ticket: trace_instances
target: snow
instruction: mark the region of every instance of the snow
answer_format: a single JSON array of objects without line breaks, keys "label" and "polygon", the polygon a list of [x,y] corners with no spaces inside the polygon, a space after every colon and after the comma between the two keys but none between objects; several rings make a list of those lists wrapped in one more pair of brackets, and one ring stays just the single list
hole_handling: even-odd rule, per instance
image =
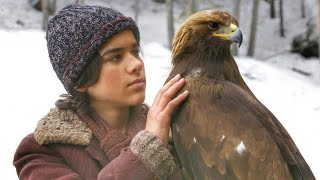
[{"label": "snow", "polygon": [[[1,84],[0,103],[3,124],[0,128],[2,146],[0,150],[0,161],[1,177],[8,179],[18,179],[12,162],[14,153],[22,138],[33,131],[37,123],[54,105],[55,100],[65,91],[52,69],[47,53],[44,31],[29,29],[40,29],[41,14],[34,11],[24,3],[15,6],[25,0],[12,1],[8,0],[2,0],[6,6],[0,7],[0,57],[1,61],[0,80]],[[235,58],[244,79],[257,98],[270,109],[281,122],[292,137],[317,178],[320,179],[320,144],[318,138],[320,134],[320,64],[318,59],[303,60],[299,55],[286,53],[270,58],[265,58],[284,49],[288,48],[289,39],[299,32],[290,30],[296,30],[303,27],[307,20],[302,20],[297,23],[288,22],[287,27],[288,37],[284,38],[277,37],[277,30],[268,26],[277,26],[276,20],[265,19],[259,21],[259,37],[257,41],[257,54],[255,58],[248,58],[244,56],[246,52],[248,33],[248,21],[242,21],[243,32],[245,41],[240,49],[240,56]],[[138,24],[141,29],[143,57],[145,63],[147,78],[146,103],[151,104],[155,96],[165,81],[170,70],[170,51],[165,48],[167,40],[163,5],[156,5],[148,0],[149,6],[139,17]],[[112,2],[108,0],[108,5],[115,8],[128,15],[133,16],[131,6],[120,1]],[[245,18],[250,9],[242,4],[241,17]],[[307,76],[292,70],[293,68],[312,74]],[[297,7],[291,11],[292,19],[297,13],[292,13],[292,11],[298,11]],[[279,43],[273,44],[268,40],[272,38]],[[9,11],[14,7],[18,7],[20,11]],[[97,0],[95,4],[103,4],[103,0]],[[24,25],[15,22],[19,20],[23,20]],[[259,17],[267,17],[265,13]],[[299,0],[292,0],[299,4]],[[312,9],[309,2],[308,8]],[[263,11],[268,12],[263,6]],[[57,1],[61,3],[68,1]],[[289,1],[285,3],[295,3]]]},{"label": "snow", "polygon": [[[61,93],[65,92],[53,71],[48,58],[44,36],[44,33],[40,31],[16,31],[12,32],[4,31],[0,31],[0,48],[7,50],[1,52],[0,57],[2,63],[0,74],[2,84],[0,108],[6,125],[0,126],[1,140],[5,148],[0,148],[0,167],[3,171],[2,176],[8,179],[17,179],[12,162],[14,152],[22,138],[33,131],[38,120],[48,112],[49,108],[53,107],[55,101]],[[319,153],[320,147],[317,138],[320,137],[320,118],[320,84],[315,82],[304,76],[291,71],[286,68],[244,57],[237,57],[236,59],[244,79],[257,97],[276,115],[289,132],[312,169],[316,176],[320,178],[320,157]],[[163,84],[170,70],[170,51],[158,43],[142,43],[145,64],[147,77],[147,82],[146,103],[151,104],[156,94]],[[320,64],[313,64],[318,66],[320,69]]]}]

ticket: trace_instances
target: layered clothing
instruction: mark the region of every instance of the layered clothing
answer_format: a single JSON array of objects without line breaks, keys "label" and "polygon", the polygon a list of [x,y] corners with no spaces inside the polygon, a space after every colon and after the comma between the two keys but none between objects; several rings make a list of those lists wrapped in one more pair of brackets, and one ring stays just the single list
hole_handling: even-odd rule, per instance
[{"label": "layered clothing", "polygon": [[14,163],[19,179],[108,179],[118,180],[123,179],[127,180],[168,179],[180,179],[177,166],[173,157],[167,147],[162,144],[161,140],[149,132],[144,130],[145,126],[148,108],[145,104],[130,108],[130,118],[128,124],[128,130],[125,135],[118,130],[110,128],[96,112],[85,113],[69,104],[58,101],[56,108],[51,109],[49,113],[39,121],[35,132],[24,138],[16,151],[14,158]]}]

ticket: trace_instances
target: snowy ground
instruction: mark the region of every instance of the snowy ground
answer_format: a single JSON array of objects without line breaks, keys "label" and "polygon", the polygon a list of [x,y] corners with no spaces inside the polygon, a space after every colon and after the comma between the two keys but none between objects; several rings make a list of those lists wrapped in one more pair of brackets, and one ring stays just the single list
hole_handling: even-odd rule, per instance
[{"label": "snowy ground", "polygon": [[[0,11],[0,57],[1,61],[0,80],[2,84],[0,92],[0,108],[4,123],[0,128],[0,135],[3,145],[0,149],[0,159],[1,179],[17,179],[12,162],[14,151],[23,137],[34,130],[37,121],[47,113],[49,108],[53,107],[55,101],[64,90],[54,73],[49,62],[44,38],[45,34],[39,30],[25,30],[29,29],[40,29],[41,15],[27,6],[26,0],[0,0],[1,4]],[[288,43],[291,37],[303,30],[306,20],[297,18],[297,21],[288,21],[286,28],[289,36],[285,38],[278,38],[277,20],[263,19],[259,21],[260,25],[258,30],[257,51],[256,59],[245,58],[248,28],[247,14],[251,9],[242,4],[242,11],[241,15],[243,31],[245,40],[240,50],[240,56],[236,59],[243,77],[256,96],[276,115],[289,132],[312,169],[316,177],[320,179],[320,144],[318,140],[320,136],[320,64],[318,60],[303,61],[301,57],[295,54],[285,53],[270,59],[266,62],[261,60],[277,52],[288,48]],[[170,69],[170,52],[162,46],[166,45],[166,24],[164,6],[152,3],[148,0],[149,6],[140,15],[138,22],[142,36],[142,44],[147,76],[147,95],[146,102],[151,104],[155,95],[164,82]],[[115,8],[132,17],[132,0],[125,4],[121,1],[104,0],[88,1],[93,4],[107,5]],[[298,12],[298,5],[300,0],[284,1],[293,4],[291,12]],[[291,69],[299,69],[311,74],[309,77],[293,71]],[[267,17],[266,7],[262,7],[261,17]],[[59,1],[60,6],[65,5],[67,1]],[[292,13],[291,18],[298,17],[297,13]],[[228,4],[221,7],[227,9],[231,9]],[[16,7],[20,11],[13,11]],[[266,3],[261,0],[261,4]]]}]

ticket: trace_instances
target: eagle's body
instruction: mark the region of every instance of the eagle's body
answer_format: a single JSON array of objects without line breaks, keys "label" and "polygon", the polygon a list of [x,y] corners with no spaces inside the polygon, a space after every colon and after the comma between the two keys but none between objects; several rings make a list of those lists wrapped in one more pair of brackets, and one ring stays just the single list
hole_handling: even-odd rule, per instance
[{"label": "eagle's body", "polygon": [[173,116],[171,128],[176,149],[183,167],[192,179],[206,180],[217,179],[237,179],[241,180],[272,179],[286,180],[293,179],[315,179],[309,167],[288,133],[277,119],[253,94],[243,80],[236,64],[230,52],[230,45],[234,34],[239,33],[233,24],[237,24],[236,20],[226,12],[215,10],[206,10],[198,13],[188,18],[175,35],[173,43],[173,68],[168,80],[180,73],[186,80],[186,86],[180,91],[189,90],[189,97],[176,112]]}]

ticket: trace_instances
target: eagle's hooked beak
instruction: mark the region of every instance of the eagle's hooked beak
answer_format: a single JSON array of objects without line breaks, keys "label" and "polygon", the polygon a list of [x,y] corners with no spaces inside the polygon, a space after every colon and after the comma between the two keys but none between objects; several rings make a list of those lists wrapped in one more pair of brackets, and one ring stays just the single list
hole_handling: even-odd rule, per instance
[{"label": "eagle's hooked beak", "polygon": [[229,32],[225,33],[216,33],[212,35],[216,36],[221,37],[227,40],[230,40],[231,42],[235,42],[239,44],[239,48],[241,46],[243,38],[242,35],[242,33],[239,28],[235,25],[231,23],[230,27],[225,29],[225,30],[228,29],[227,31]]},{"label": "eagle's hooked beak", "polygon": [[241,46],[243,38],[242,33],[238,27],[236,25],[232,24],[231,23],[230,29],[231,33],[229,34],[231,34],[230,39],[231,42],[235,42],[239,44],[239,48]]}]

